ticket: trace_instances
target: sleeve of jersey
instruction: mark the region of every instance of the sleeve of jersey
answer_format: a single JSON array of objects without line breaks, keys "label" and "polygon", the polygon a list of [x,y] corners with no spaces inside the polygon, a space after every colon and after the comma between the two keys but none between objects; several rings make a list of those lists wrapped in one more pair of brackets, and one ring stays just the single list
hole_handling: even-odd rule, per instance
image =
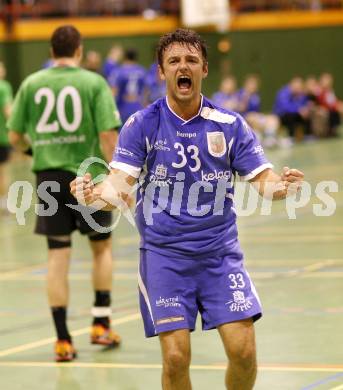
[{"label": "sleeve of jersey", "polygon": [[100,87],[95,97],[95,108],[94,108],[96,127],[98,132],[106,131],[110,130],[114,128],[119,128],[121,125],[120,115],[110,89],[105,80],[101,80]]},{"label": "sleeve of jersey", "polygon": [[236,132],[231,155],[232,167],[242,178],[242,179],[247,181],[252,179],[257,175],[266,169],[274,167],[273,166],[266,157],[263,149],[254,132],[247,124],[244,119],[240,118],[239,121],[239,125]]},{"label": "sleeve of jersey", "polygon": [[115,149],[110,167],[113,168],[119,169],[136,178],[138,178],[145,161],[147,152],[147,148],[143,133],[141,122],[136,119],[136,116],[131,116],[124,125],[119,135],[118,143]]},{"label": "sleeve of jersey", "polygon": [[25,133],[26,113],[25,91],[25,87],[22,85],[16,95],[13,105],[11,114],[7,122],[6,127],[10,130],[15,131],[19,133]]}]

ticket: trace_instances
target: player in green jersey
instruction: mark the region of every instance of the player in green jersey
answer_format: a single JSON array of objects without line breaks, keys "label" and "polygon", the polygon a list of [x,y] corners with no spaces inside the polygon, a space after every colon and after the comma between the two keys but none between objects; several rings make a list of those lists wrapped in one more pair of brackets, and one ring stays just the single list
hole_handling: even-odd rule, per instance
[{"label": "player in green jersey", "polygon": [[[31,75],[24,80],[16,96],[11,116],[8,122],[9,140],[14,147],[25,152],[32,147],[33,161],[33,170],[36,174],[39,200],[47,215],[51,206],[46,204],[47,196],[40,196],[40,186],[45,186],[46,192],[57,200],[58,208],[54,215],[38,216],[35,233],[46,235],[48,243],[48,267],[47,286],[49,302],[57,334],[55,349],[57,361],[68,361],[73,359],[76,354],[66,322],[66,311],[69,293],[67,277],[71,251],[71,232],[76,229],[88,236],[93,254],[93,285],[95,293],[95,303],[92,309],[93,319],[91,342],[108,346],[119,345],[120,337],[110,329],[111,310],[110,305],[110,293],[112,285],[112,255],[110,233],[100,233],[91,228],[78,211],[66,206],[75,203],[69,192],[69,182],[74,178],[81,163],[89,157],[98,157],[110,161],[117,137],[117,130],[121,124],[119,114],[108,86],[102,77],[79,67],[82,56],[81,34],[72,26],[62,26],[55,30],[51,38],[51,48],[54,64],[52,68],[41,70]],[[99,225],[108,227],[111,223],[111,215],[107,212],[101,211],[91,215]],[[102,164],[93,164],[88,170],[96,176],[107,170]],[[58,182],[57,187],[52,188],[51,182]]]},{"label": "player in green jersey", "polygon": [[6,74],[6,70],[4,64],[0,61],[0,210],[6,209],[6,201],[7,183],[5,171],[5,164],[9,158],[10,151],[10,147],[8,139],[6,125],[6,121],[10,115],[10,111],[13,98],[12,93],[12,88],[10,84],[4,79]]}]

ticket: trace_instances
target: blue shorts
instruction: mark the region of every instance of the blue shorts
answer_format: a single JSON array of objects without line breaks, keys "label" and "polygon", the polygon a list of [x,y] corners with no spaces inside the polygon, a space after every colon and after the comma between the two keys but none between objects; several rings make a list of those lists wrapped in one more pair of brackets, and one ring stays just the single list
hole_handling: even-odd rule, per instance
[{"label": "blue shorts", "polygon": [[243,259],[241,253],[219,257],[212,257],[201,259],[183,259],[166,256],[149,250],[141,249],[139,276],[140,306],[144,324],[146,337],[151,337],[163,332],[181,329],[195,330],[196,319],[199,311],[201,316],[203,331],[215,328],[222,324],[250,318],[255,321],[261,317],[261,304],[253,283],[243,265]]}]

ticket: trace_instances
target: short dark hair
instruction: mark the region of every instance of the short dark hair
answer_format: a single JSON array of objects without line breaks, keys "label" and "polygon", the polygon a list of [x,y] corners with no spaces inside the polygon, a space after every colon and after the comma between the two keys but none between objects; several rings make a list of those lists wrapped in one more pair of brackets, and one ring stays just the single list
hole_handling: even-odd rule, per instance
[{"label": "short dark hair", "polygon": [[63,57],[73,57],[76,51],[81,44],[81,35],[79,31],[75,27],[71,25],[65,25],[57,28],[53,33],[50,41],[53,54],[56,58]]},{"label": "short dark hair", "polygon": [[138,53],[136,49],[132,48],[129,48],[125,50],[124,55],[124,59],[132,61],[137,61],[138,57]]},{"label": "short dark hair", "polygon": [[173,32],[163,35],[160,39],[156,51],[158,63],[162,68],[163,62],[163,56],[164,52],[169,46],[175,42],[183,44],[183,45],[192,46],[201,51],[204,61],[207,62],[207,47],[205,42],[198,33],[192,30],[179,28]]}]

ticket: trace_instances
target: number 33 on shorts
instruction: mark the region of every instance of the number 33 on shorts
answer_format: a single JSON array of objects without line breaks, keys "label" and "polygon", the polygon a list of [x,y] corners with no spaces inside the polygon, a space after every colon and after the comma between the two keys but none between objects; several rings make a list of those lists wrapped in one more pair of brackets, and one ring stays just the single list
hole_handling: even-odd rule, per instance
[{"label": "number 33 on shorts", "polygon": [[244,277],[242,273],[230,273],[228,276],[229,282],[230,280],[230,286],[229,284],[230,289],[241,289],[245,288],[246,284],[245,285]]}]

